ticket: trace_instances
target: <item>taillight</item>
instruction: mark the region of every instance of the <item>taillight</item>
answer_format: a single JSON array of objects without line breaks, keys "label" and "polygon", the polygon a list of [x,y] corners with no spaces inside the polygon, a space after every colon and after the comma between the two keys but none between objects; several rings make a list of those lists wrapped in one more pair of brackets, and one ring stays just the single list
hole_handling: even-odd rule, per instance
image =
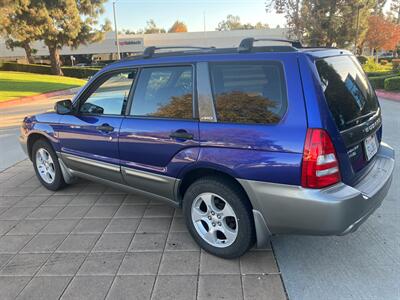
[{"label": "taillight", "polygon": [[322,188],[336,183],[341,181],[338,162],[335,149],[328,133],[322,129],[316,129],[308,128],[306,138],[303,154],[302,169],[301,183],[303,187],[310,188]]}]

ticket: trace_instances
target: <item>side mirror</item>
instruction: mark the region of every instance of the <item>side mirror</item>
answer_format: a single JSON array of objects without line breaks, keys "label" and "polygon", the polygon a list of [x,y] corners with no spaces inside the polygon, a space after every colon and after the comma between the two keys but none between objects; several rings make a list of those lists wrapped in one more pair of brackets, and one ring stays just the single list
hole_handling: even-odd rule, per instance
[{"label": "side mirror", "polygon": [[57,114],[59,114],[63,115],[72,113],[73,108],[72,101],[68,99],[69,100],[64,100],[58,101],[56,102],[54,108]]}]

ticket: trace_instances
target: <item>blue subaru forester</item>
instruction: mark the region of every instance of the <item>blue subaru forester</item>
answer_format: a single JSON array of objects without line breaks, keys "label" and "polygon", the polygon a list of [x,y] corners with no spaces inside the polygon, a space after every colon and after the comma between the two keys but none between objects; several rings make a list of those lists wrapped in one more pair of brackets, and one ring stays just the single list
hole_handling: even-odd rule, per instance
[{"label": "blue subaru forester", "polygon": [[381,111],[376,95],[355,57],[346,50],[302,48],[298,42],[283,41],[279,44],[255,46],[254,43],[266,41],[249,38],[242,41],[238,48],[223,49],[187,47],[171,52],[155,47],[146,48],[143,55],[116,62],[99,71],[73,99],[56,102],[55,111],[24,118],[21,130],[21,144],[32,161],[39,180],[49,190],[58,190],[82,177],[135,193],[143,193],[182,208],[188,228],[194,239],[207,251],[221,257],[230,258],[241,256],[255,243],[259,246],[266,245],[271,234],[341,235],[354,231],[381,203],[390,187],[394,165],[394,150],[383,142]]}]

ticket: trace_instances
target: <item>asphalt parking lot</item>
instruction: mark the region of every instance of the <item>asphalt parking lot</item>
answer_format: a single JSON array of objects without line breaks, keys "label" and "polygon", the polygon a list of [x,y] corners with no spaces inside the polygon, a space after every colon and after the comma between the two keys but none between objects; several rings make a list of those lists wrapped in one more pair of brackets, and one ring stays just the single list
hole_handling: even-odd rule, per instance
[{"label": "asphalt parking lot", "polygon": [[0,173],[0,299],[185,299],[287,299],[272,249],[251,251],[240,259],[232,260],[219,259],[200,250],[187,232],[179,209],[175,209],[139,195],[127,195],[115,190],[86,181],[82,181],[56,193],[44,189],[36,178],[30,161],[25,160]]}]

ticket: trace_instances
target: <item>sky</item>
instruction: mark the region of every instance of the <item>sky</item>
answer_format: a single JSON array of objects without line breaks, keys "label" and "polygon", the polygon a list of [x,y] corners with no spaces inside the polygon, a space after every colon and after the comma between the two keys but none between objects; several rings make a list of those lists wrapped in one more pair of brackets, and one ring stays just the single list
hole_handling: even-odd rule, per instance
[{"label": "sky", "polygon": [[[266,13],[265,8],[265,0],[180,0],[116,0],[117,26],[119,30],[125,29],[136,30],[146,27],[146,21],[153,18],[158,26],[168,30],[176,20],[183,21],[188,27],[188,31],[203,31],[205,22],[206,31],[214,31],[219,22],[225,19],[227,15],[231,14],[240,17],[242,23],[249,23],[254,24],[258,22],[267,23],[272,29],[278,25],[284,28],[286,21],[284,15],[273,13]],[[109,0],[105,5],[105,12],[101,19],[107,18],[113,22],[113,13],[112,4],[113,0]],[[385,10],[389,8],[391,0],[388,0]]]},{"label": "sky", "polygon": [[[188,27],[188,31],[203,31],[204,21],[204,13],[205,17],[206,31],[214,31],[219,22],[225,19],[230,14],[239,16],[242,23],[250,23],[254,24],[258,22],[267,23],[273,28],[279,25],[284,27],[285,21],[283,15],[269,14],[265,13],[265,0],[196,0],[116,0],[117,25],[118,30],[125,29],[137,30],[146,27],[146,21],[153,18],[158,26],[168,30],[177,19],[184,22]],[[112,0],[109,0],[105,5],[105,13],[102,18],[107,18],[113,22]]]}]

